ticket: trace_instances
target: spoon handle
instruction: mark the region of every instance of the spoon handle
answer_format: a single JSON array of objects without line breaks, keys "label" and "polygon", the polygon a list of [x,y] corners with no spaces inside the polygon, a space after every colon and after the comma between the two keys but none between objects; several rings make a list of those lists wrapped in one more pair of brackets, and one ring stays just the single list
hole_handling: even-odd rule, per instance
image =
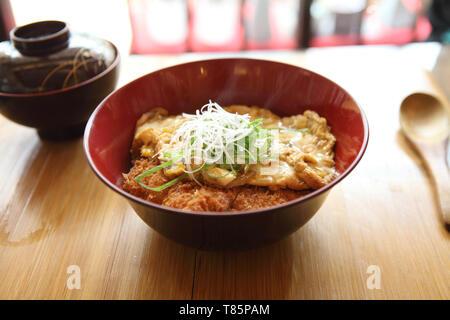
[{"label": "spoon handle", "polygon": [[433,176],[438,196],[443,219],[446,224],[450,226],[450,175],[446,157],[447,155],[448,138],[447,138],[439,142],[433,143],[426,143],[416,142],[417,145],[426,161],[427,166],[432,175]]}]

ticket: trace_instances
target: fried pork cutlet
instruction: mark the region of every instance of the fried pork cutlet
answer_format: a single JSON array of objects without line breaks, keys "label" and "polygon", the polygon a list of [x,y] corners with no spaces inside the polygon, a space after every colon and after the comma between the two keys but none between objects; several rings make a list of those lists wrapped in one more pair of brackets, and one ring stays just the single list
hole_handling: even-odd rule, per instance
[{"label": "fried pork cutlet", "polygon": [[[283,189],[273,191],[263,187],[242,186],[227,189],[217,188],[205,185],[201,186],[194,182],[189,180],[181,181],[173,186],[161,191],[154,191],[141,187],[134,179],[140,174],[154,167],[159,164],[157,160],[150,160],[146,158],[140,158],[135,161],[135,165],[131,168],[129,173],[124,174],[123,189],[128,192],[138,197],[148,201],[179,209],[194,211],[242,211],[259,209],[280,204],[297,198],[307,193],[306,192]],[[168,182],[170,179],[164,175],[162,170],[154,173],[143,179],[143,182],[150,187],[156,187]]]}]

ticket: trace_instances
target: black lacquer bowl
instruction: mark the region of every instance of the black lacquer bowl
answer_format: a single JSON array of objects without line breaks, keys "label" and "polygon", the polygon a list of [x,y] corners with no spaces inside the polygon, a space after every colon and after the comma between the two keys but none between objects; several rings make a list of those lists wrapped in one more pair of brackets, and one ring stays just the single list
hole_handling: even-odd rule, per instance
[{"label": "black lacquer bowl", "polygon": [[65,23],[60,21],[41,21],[13,29],[10,34],[11,41],[0,42],[0,113],[9,119],[19,124],[36,128],[41,138],[55,140],[62,140],[76,137],[82,135],[86,123],[93,110],[108,94],[114,90],[118,77],[119,54],[117,48],[108,41],[96,38],[85,34],[71,33]]}]

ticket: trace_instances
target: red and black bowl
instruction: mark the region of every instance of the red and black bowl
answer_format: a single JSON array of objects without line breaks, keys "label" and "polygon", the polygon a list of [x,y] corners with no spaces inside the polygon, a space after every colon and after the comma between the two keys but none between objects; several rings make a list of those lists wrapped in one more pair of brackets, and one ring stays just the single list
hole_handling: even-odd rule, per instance
[{"label": "red and black bowl", "polygon": [[[296,66],[270,61],[250,59],[216,59],[182,64],[154,72],[137,79],[114,92],[101,102],[88,121],[84,137],[84,148],[90,165],[98,177],[110,188],[127,199],[141,219],[155,230],[168,238],[189,246],[205,249],[241,248],[255,247],[276,241],[296,231],[303,225],[319,210],[330,190],[350,173],[362,158],[368,143],[368,123],[362,110],[354,99],[340,86],[320,75]],[[122,174],[130,169],[130,149],[137,119],[151,108],[160,107],[167,108],[170,114],[192,113],[210,99],[224,106],[233,104],[256,105],[268,109],[281,116],[297,115],[308,109],[316,111],[327,120],[336,139],[335,156],[337,178],[327,185],[301,198],[265,209],[235,212],[197,212],[180,210],[145,201],[122,190]]]}]

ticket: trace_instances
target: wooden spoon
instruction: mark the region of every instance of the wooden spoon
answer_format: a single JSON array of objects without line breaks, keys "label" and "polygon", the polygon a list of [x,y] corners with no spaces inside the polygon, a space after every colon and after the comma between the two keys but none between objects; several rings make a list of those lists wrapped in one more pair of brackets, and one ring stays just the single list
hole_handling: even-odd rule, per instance
[{"label": "wooden spoon", "polygon": [[449,112],[444,104],[435,97],[429,94],[421,93],[414,93],[405,98],[401,104],[400,113],[400,123],[403,132],[410,141],[422,155],[427,167],[434,179],[443,219],[446,224],[450,226],[450,176],[446,158],[450,131],[450,121]]}]

